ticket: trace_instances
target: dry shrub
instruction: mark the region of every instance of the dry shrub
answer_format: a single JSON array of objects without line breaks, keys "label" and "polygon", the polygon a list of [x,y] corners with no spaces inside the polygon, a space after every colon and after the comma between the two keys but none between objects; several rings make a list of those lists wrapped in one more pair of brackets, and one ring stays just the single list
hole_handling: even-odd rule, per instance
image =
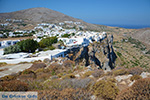
[{"label": "dry shrub", "polygon": [[14,75],[8,75],[6,76],[5,76],[1,78],[0,77],[0,81],[8,81],[16,79],[16,76]]},{"label": "dry shrub", "polygon": [[57,76],[60,78],[65,75],[67,75],[63,73],[59,73]]},{"label": "dry shrub", "polygon": [[128,73],[125,69],[117,69],[119,70],[114,70],[113,73],[113,75],[117,76],[120,75],[124,75]]},{"label": "dry shrub", "polygon": [[29,69],[26,69],[22,72],[21,73],[22,75],[27,74],[35,73],[33,71]]},{"label": "dry shrub", "polygon": [[36,73],[33,71],[29,69],[27,69],[22,72],[20,72],[17,78],[18,79],[24,81],[28,80],[32,80],[36,78]]},{"label": "dry shrub", "polygon": [[49,71],[46,70],[48,69],[41,69],[41,71],[39,70],[37,70],[36,75],[36,79],[41,81],[45,81],[47,79],[51,76],[51,72]]},{"label": "dry shrub", "polygon": [[115,85],[115,84],[109,81],[99,80],[101,81],[99,81],[96,83],[95,84],[93,87],[93,89],[94,93],[97,97],[102,98],[106,100],[114,100],[116,97],[119,91],[119,90]]},{"label": "dry shrub", "polygon": [[28,90],[32,91],[37,90],[43,90],[43,85],[42,87],[43,80],[41,83],[41,80],[27,80],[26,82],[28,85]]},{"label": "dry shrub", "polygon": [[41,73],[43,74],[37,75],[36,79],[41,80],[45,80],[49,78],[51,74],[45,73]]},{"label": "dry shrub", "polygon": [[11,80],[13,81],[8,81],[0,82],[0,90],[3,91],[27,91],[28,89],[28,85],[26,83],[16,80]]},{"label": "dry shrub", "polygon": [[91,75],[93,75],[91,74],[95,72],[92,71],[88,71],[86,72],[81,76],[84,78],[89,77]]},{"label": "dry shrub", "polygon": [[19,64],[26,64],[30,62],[25,62],[27,61],[18,63]]},{"label": "dry shrub", "polygon": [[50,69],[48,68],[44,69],[46,68],[40,68],[36,70],[35,73],[50,73]]},{"label": "dry shrub", "polygon": [[61,80],[57,79],[48,81],[43,84],[43,87],[46,89],[51,89],[52,90],[53,89],[62,90],[66,88],[71,88],[75,89],[79,88],[84,89],[89,89],[92,85],[93,87],[94,82],[95,83],[92,79],[88,78],[84,78],[86,79],[67,79]]},{"label": "dry shrub", "polygon": [[62,75],[62,79],[66,79],[75,78],[75,75],[73,74],[68,74],[63,76]]},{"label": "dry shrub", "polygon": [[40,60],[36,60],[31,63],[39,63],[43,61]]},{"label": "dry shrub", "polygon": [[105,80],[115,83],[118,81],[116,79],[111,77],[112,78],[108,78]]},{"label": "dry shrub", "polygon": [[24,81],[28,80],[32,80],[36,78],[37,77],[36,74],[32,73],[28,74],[23,74],[17,77],[17,79]]},{"label": "dry shrub", "polygon": [[113,71],[109,71],[104,75],[109,76],[113,76]]},{"label": "dry shrub", "polygon": [[66,73],[71,73],[73,68],[71,67],[65,67],[57,63],[53,63],[48,67],[50,71],[52,74],[53,75],[54,75],[65,72]]},{"label": "dry shrub", "polygon": [[44,72],[44,68],[40,68],[36,70],[35,73],[37,73]]},{"label": "dry shrub", "polygon": [[50,73],[50,69],[48,68],[45,69],[45,67],[43,71],[45,73]]},{"label": "dry shrub", "polygon": [[135,82],[131,87],[124,90],[120,92],[118,96],[117,95],[117,100],[150,100],[150,78],[146,78],[144,79],[140,79]]},{"label": "dry shrub", "polygon": [[45,63],[50,63],[50,59],[47,58],[42,61]]},{"label": "dry shrub", "polygon": [[0,69],[0,73],[2,71],[8,70],[8,68],[3,68],[5,69]]},{"label": "dry shrub", "polygon": [[41,63],[33,63],[33,65],[28,69],[35,71],[40,68],[45,68],[46,66],[46,64],[44,63],[39,62]]},{"label": "dry shrub", "polygon": [[61,91],[55,90],[44,91],[46,90],[42,91],[38,91],[38,95],[39,93],[38,98],[40,100],[92,100],[90,99],[91,93],[85,90],[79,89],[72,89],[68,88]]},{"label": "dry shrub", "polygon": [[57,72],[55,71],[59,72],[63,70],[62,66],[60,64],[56,63],[52,63],[48,68],[51,70],[49,71],[54,71]]},{"label": "dry shrub", "polygon": [[144,70],[140,67],[133,67],[135,68],[131,68],[128,70],[129,74],[136,75],[140,75]]},{"label": "dry shrub", "polygon": [[124,67],[120,67],[118,66],[113,69],[114,70],[125,69]]},{"label": "dry shrub", "polygon": [[143,78],[139,75],[134,75],[129,79],[132,81],[137,80]]},{"label": "dry shrub", "polygon": [[150,68],[148,68],[147,67],[146,72],[149,72],[150,74]]},{"label": "dry shrub", "polygon": [[96,70],[91,74],[96,78],[103,76],[104,74],[103,70]]},{"label": "dry shrub", "polygon": [[75,62],[70,60],[67,60],[63,62],[64,67],[73,67],[75,64]]},{"label": "dry shrub", "polygon": [[5,62],[0,62],[0,67],[7,65],[7,63]]}]

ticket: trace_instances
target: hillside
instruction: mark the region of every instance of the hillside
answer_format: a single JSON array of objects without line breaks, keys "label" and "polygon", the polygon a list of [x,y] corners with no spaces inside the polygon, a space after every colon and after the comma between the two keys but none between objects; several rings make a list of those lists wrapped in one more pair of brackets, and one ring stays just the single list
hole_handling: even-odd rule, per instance
[{"label": "hillside", "polygon": [[95,30],[101,30],[101,27],[98,26],[93,24],[87,23],[79,19],[78,19],[71,17],[59,12],[46,8],[32,8],[30,9],[22,10],[14,12],[6,13],[0,13],[0,20],[1,18],[0,22],[4,23],[5,21],[6,23],[6,19],[11,19],[20,20],[24,21],[22,23],[35,25],[39,23],[57,23],[67,21],[81,22],[85,27],[86,29]]},{"label": "hillside", "polygon": [[28,9],[14,12],[8,13],[1,13],[0,15],[0,19],[21,19],[25,21],[25,22],[34,23],[50,22],[55,22],[53,23],[57,22],[66,21],[66,20],[79,21],[79,20],[72,17],[68,16],[56,11],[50,10],[52,9],[44,8],[30,8],[32,9]]},{"label": "hillside", "polygon": [[144,29],[139,29],[135,31],[132,35],[132,37],[142,42],[148,47],[150,47],[150,28],[146,28]]}]

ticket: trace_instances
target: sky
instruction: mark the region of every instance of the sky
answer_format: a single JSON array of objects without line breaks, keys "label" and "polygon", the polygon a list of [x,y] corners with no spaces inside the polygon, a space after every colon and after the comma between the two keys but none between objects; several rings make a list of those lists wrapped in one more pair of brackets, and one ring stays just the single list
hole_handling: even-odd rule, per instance
[{"label": "sky", "polygon": [[65,14],[71,16],[75,18],[78,18],[90,23],[107,25],[150,25],[150,0],[0,0],[0,13],[17,11],[20,10],[29,9],[27,8],[43,7],[51,9]]}]

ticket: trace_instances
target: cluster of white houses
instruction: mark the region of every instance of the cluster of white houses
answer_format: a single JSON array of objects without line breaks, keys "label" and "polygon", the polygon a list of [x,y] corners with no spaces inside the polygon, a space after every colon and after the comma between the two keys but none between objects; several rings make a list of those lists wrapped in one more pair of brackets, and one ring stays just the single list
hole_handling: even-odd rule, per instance
[{"label": "cluster of white houses", "polygon": [[[44,23],[40,23],[42,24],[38,24],[38,26],[33,29],[36,33],[37,34],[34,34],[35,39],[38,42],[42,39],[37,37],[44,37],[42,38],[49,36],[49,37],[53,36],[57,36],[58,37],[58,41],[63,41],[66,46],[66,47],[83,46],[88,46],[90,42],[91,44],[93,40],[95,41],[99,41],[104,39],[106,36],[107,35],[106,32],[102,32],[84,31],[78,31],[75,29],[64,29],[60,26],[54,25],[55,24]],[[26,56],[23,56],[22,53],[14,54],[4,55],[0,55],[0,59],[4,58],[6,59],[0,60],[0,62],[8,62],[12,63],[17,62],[17,64],[20,58],[21,58],[21,62],[24,61],[40,60],[44,60],[46,58],[53,59],[51,58],[63,57],[65,56],[67,49],[54,49],[56,50],[51,50],[39,52],[36,57],[30,58],[28,58],[28,55],[30,54],[26,54]],[[15,45],[16,43],[20,41],[21,40],[6,40],[4,41],[0,41],[0,48],[4,48],[11,45]],[[58,24],[71,23],[80,25],[81,24],[80,22],[66,21],[64,23],[60,23]],[[63,35],[66,34],[70,34],[70,37],[68,38],[62,38],[62,34]],[[24,33],[24,31],[15,31],[18,32]],[[37,29],[41,29],[41,31],[36,31]],[[10,33],[10,35],[13,35],[13,33]],[[11,60],[7,60],[10,58],[11,58]],[[15,60],[15,59],[19,59],[16,61]],[[71,34],[75,33],[74,34],[74,35]]]},{"label": "cluster of white houses", "polygon": [[0,41],[0,47],[3,48],[7,47],[11,45],[15,45],[16,43],[20,41],[21,40],[3,40],[5,41]]},{"label": "cluster of white houses", "polygon": [[[77,45],[85,44],[85,43],[87,44],[92,43],[92,40],[97,41],[99,41],[105,38],[106,36],[106,32],[103,32],[99,33],[101,32],[85,31],[78,31],[75,29],[64,29],[60,26],[54,25],[55,24],[51,24],[41,23],[43,24],[38,24],[38,26],[34,28],[35,30],[38,29],[42,29],[42,31],[35,32],[37,33],[33,35],[36,39],[39,37],[47,36],[51,37],[52,36],[57,36],[58,38],[58,40],[62,40],[66,46],[70,46]],[[60,24],[69,23],[73,23],[80,24],[82,23],[70,21],[63,21],[65,22]],[[70,37],[68,38],[62,38],[62,34],[63,35],[66,34],[70,34]],[[73,32],[76,35],[72,36]],[[49,27],[44,27],[44,26],[48,26]]]}]

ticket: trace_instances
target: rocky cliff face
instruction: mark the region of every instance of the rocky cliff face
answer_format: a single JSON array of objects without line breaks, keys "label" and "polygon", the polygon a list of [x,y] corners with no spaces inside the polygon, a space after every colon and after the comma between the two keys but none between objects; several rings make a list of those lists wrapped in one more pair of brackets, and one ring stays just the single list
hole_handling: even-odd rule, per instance
[{"label": "rocky cliff face", "polygon": [[96,68],[100,68],[104,70],[110,70],[114,68],[115,66],[115,62],[117,57],[114,51],[113,47],[112,43],[113,45],[113,35],[106,37],[105,39],[96,43],[93,43],[92,45],[81,48],[77,55],[80,55],[76,57],[75,61],[76,63],[80,63],[81,62],[85,64],[85,66],[90,66]]}]

